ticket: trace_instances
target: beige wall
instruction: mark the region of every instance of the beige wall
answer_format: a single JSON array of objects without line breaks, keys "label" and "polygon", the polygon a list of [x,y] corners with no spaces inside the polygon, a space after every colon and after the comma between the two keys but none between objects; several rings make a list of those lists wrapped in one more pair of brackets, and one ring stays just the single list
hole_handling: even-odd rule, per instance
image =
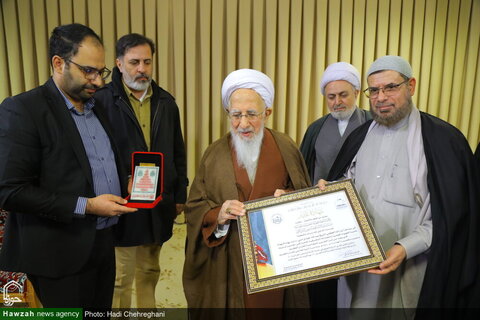
[{"label": "beige wall", "polygon": [[[32,88],[44,82],[50,75],[47,48],[49,33],[57,25],[75,22],[87,24],[103,37],[106,50],[107,67],[114,67],[114,40],[127,33],[138,32],[152,38],[157,45],[155,80],[176,97],[181,112],[184,136],[187,144],[189,178],[193,178],[202,153],[211,142],[224,134],[229,127],[221,105],[220,89],[223,79],[230,72],[239,68],[253,68],[263,71],[273,79],[276,90],[273,117],[268,121],[271,127],[287,133],[299,144],[309,123],[327,112],[325,103],[318,89],[321,75],[327,64],[339,61],[351,62],[363,75],[372,61],[385,54],[401,55],[411,62],[418,85],[414,101],[421,110],[434,114],[456,126],[466,135],[472,147],[478,145],[480,129],[480,74],[479,70],[480,14],[480,0],[244,0],[1,0],[0,5],[0,99]],[[362,95],[358,105],[368,109],[368,100]]]}]

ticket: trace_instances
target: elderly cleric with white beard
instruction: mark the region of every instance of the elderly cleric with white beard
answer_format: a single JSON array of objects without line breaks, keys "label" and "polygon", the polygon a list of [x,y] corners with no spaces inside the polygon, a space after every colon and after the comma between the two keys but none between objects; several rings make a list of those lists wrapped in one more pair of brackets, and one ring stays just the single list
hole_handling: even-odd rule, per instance
[{"label": "elderly cleric with white beard", "polygon": [[183,284],[189,308],[205,308],[202,315],[195,314],[194,318],[208,318],[207,312],[215,312],[215,318],[227,318],[226,308],[237,308],[227,312],[239,312],[234,318],[245,318],[253,308],[308,307],[308,297],[305,286],[246,295],[236,218],[245,214],[243,201],[252,200],[291,190],[305,188],[310,185],[307,170],[301,155],[292,139],[284,134],[265,127],[265,122],[272,113],[274,94],[273,84],[269,77],[258,71],[250,69],[241,69],[230,73],[224,81],[222,88],[222,101],[230,122],[230,132],[210,145],[204,153],[189,195],[185,210],[187,221],[187,236],[186,255],[183,278]]}]

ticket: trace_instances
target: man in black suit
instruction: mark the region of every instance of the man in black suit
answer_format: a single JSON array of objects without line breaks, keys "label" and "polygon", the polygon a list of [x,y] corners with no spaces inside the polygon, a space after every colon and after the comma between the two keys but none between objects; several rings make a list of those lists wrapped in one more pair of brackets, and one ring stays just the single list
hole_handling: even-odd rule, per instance
[{"label": "man in black suit", "polygon": [[10,212],[6,225],[5,239],[0,254],[0,270],[26,272],[38,296],[44,307],[74,307],[107,308],[111,306],[115,273],[115,262],[111,226],[116,224],[119,215],[137,210],[123,206],[127,202],[120,196],[125,195],[126,183],[119,172],[122,168],[103,116],[97,109],[93,95],[103,84],[110,71],[105,67],[103,46],[99,37],[88,27],[78,24],[71,24],[54,28],[49,41],[49,56],[54,75],[43,85],[27,92],[6,99],[0,106],[0,206]]}]

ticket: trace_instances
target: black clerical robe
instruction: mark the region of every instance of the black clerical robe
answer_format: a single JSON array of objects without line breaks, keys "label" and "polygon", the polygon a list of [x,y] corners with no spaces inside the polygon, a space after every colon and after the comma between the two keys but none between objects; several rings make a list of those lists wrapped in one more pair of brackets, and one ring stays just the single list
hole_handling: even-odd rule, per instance
[{"label": "black clerical robe", "polygon": [[[479,267],[479,245],[478,241],[480,196],[478,196],[479,184],[477,177],[477,169],[471,149],[462,133],[456,128],[444,121],[428,114],[421,112],[422,135],[428,170],[427,181],[431,197],[431,208],[433,224],[433,233],[432,242],[428,255],[428,263],[417,308],[474,307],[480,306],[478,281]],[[329,174],[328,180],[336,180],[342,178],[363,142],[371,122],[370,120],[353,132],[345,142]],[[417,310],[417,318],[423,318],[429,310]]]}]

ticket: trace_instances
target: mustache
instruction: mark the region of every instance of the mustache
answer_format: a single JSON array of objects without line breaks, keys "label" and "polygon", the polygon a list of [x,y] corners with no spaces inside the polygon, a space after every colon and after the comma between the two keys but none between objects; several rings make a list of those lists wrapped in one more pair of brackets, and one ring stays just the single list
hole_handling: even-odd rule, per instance
[{"label": "mustache", "polygon": [[376,108],[389,106],[393,106],[393,104],[391,103],[379,103],[375,104],[375,106]]},{"label": "mustache", "polygon": [[150,80],[150,76],[146,75],[148,74],[142,73],[136,76],[135,77],[135,81],[141,78],[148,78],[146,79]]},{"label": "mustache", "polygon": [[[394,105],[390,103],[377,103],[375,106],[376,109],[379,109],[383,107],[394,107]],[[380,113],[386,113],[389,111],[387,110],[379,110]]]},{"label": "mustache", "polygon": [[85,89],[92,89],[97,90],[101,88],[100,86],[93,84],[89,83],[91,84],[86,84],[82,87]]},{"label": "mustache", "polygon": [[338,111],[336,110],[341,109],[343,108],[347,109],[346,105],[340,104],[342,105],[335,105],[333,108],[334,111]]},{"label": "mustache", "polygon": [[244,133],[253,132],[253,128],[245,128],[243,129],[239,128],[238,127],[237,132],[242,133]]}]

